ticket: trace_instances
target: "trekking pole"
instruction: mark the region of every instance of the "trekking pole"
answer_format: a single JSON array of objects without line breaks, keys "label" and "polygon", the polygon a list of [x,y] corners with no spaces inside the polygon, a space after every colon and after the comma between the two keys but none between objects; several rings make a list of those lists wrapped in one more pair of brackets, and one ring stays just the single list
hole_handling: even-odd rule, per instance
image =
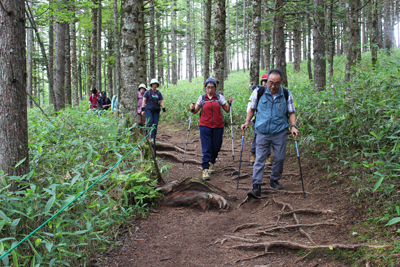
[{"label": "trekking pole", "polygon": [[237,190],[239,186],[240,171],[242,158],[242,156],[243,147],[245,132],[245,130],[241,130],[243,131],[242,135],[241,148],[240,156],[239,165],[238,175],[237,184]]},{"label": "trekking pole", "polygon": [[232,147],[232,152],[233,162],[234,160],[234,147],[233,134],[233,130],[232,115],[232,109],[231,104],[233,103],[229,103],[230,109],[230,117],[231,127],[231,131]]},{"label": "trekking pole", "polygon": [[[154,135],[153,141],[154,151],[154,158],[156,158],[156,147],[155,134]],[[153,131],[155,131],[156,124],[153,124]]]},{"label": "trekking pole", "polygon": [[[191,124],[192,120],[192,116],[194,111],[194,109],[191,109],[191,113],[189,123],[187,134],[187,139],[185,147],[184,155],[182,163],[182,165],[184,165],[186,152],[187,148],[188,141],[190,129]],[[192,104],[194,104],[193,102]]]},{"label": "trekking pole", "polygon": [[303,193],[303,197],[306,198],[305,192],[303,179],[301,166],[300,161],[299,151],[297,141],[297,135],[295,135],[294,140],[295,138],[295,143],[297,154],[299,165],[301,178]]}]

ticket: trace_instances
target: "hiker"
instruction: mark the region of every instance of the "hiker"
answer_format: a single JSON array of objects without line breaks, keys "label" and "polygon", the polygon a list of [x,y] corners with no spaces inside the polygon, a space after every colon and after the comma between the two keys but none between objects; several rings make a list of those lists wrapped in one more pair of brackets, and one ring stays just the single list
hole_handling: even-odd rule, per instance
[{"label": "hiker", "polygon": [[157,79],[153,78],[150,83],[151,89],[146,91],[143,97],[142,108],[141,115],[146,115],[147,127],[153,126],[154,124],[156,128],[152,131],[151,136],[152,141],[154,141],[156,137],[160,111],[160,106],[162,107],[163,115],[164,117],[166,114],[166,110],[164,104],[163,97],[161,93],[157,88],[159,87],[159,83]]},{"label": "hiker", "polygon": [[146,117],[143,113],[142,115],[142,107],[143,99],[144,95],[147,90],[146,85],[144,84],[140,84],[139,86],[137,106],[138,120],[140,126],[144,126],[146,121]]},{"label": "hiker", "polygon": [[273,69],[268,72],[268,80],[264,92],[261,91],[253,96],[251,106],[247,113],[246,122],[241,126],[242,130],[246,130],[249,126],[255,110],[258,109],[257,118],[254,127],[257,133],[256,142],[256,159],[253,168],[253,173],[252,182],[253,188],[247,192],[248,197],[261,198],[261,185],[264,172],[265,161],[272,145],[274,152],[273,163],[270,178],[270,187],[279,190],[283,188],[278,182],[282,175],[286,151],[286,147],[288,122],[288,118],[291,124],[291,134],[295,137],[299,132],[297,129],[294,102],[292,94],[281,86],[283,75],[281,69]]},{"label": "hiker", "polygon": [[[254,135],[251,146],[250,151],[251,154],[250,163],[254,164],[256,156],[256,131],[254,131],[255,117],[252,119],[253,125],[253,131]],[[251,95],[250,96],[249,101],[246,112],[250,109],[251,104],[254,94],[257,94],[257,91],[260,86],[258,85],[254,85],[252,89],[253,91]],[[263,74],[261,80],[261,85],[262,87],[266,87],[267,86],[267,82],[268,74]],[[267,152],[268,157],[267,157],[265,165],[267,166],[271,166],[272,164],[270,160],[269,159],[271,152],[271,150]]]},{"label": "hiker", "polygon": [[104,91],[102,91],[99,96],[97,102],[98,100],[98,110],[108,110],[111,106],[111,100],[106,96],[106,92]]},{"label": "hiker", "polygon": [[89,98],[89,103],[90,109],[96,110],[97,109],[98,99],[98,98],[100,95],[96,88],[93,88],[92,91],[92,93]]},{"label": "hiker", "polygon": [[[213,78],[208,78],[205,83],[206,94],[199,96],[195,105],[190,103],[190,109],[195,111],[192,113],[195,114],[201,109],[199,126],[200,126],[200,135],[203,155],[202,162],[202,167],[203,169],[202,174],[204,180],[211,180],[209,175],[215,173],[215,169],[214,165],[222,144],[223,136],[223,116],[220,108],[221,106],[229,114],[230,108],[223,95],[216,93],[216,80]],[[231,103],[234,98],[229,97],[227,102]]]}]

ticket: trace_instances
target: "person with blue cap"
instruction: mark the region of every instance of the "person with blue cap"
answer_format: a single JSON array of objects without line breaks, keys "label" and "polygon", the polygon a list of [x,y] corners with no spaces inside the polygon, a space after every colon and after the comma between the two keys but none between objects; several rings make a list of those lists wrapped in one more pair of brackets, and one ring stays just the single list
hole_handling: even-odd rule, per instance
[{"label": "person with blue cap", "polygon": [[[223,130],[223,118],[221,108],[226,112],[229,113],[230,107],[223,95],[216,93],[217,83],[214,78],[207,78],[205,84],[205,88],[206,94],[199,96],[197,100],[196,104],[190,104],[190,109],[193,110],[193,114],[198,113],[201,108],[199,125],[200,129],[200,137],[201,141],[203,158],[202,159],[202,169],[203,167],[202,175],[204,180],[210,180],[210,174],[215,174],[215,169],[214,165],[217,157],[222,145],[224,128]],[[230,96],[227,101],[230,103],[234,100]]]}]

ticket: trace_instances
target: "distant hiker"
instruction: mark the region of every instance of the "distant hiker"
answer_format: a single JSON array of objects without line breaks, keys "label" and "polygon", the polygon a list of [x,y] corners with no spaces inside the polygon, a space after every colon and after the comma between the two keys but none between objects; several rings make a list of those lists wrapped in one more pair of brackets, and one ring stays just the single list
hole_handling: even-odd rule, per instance
[{"label": "distant hiker", "polygon": [[[256,131],[254,131],[255,117],[253,120],[252,118],[253,126],[253,130],[254,136],[252,142],[252,144],[250,150],[251,154],[250,163],[254,163],[256,158]],[[250,109],[251,104],[254,94],[257,94],[259,86],[260,85],[254,85],[252,89],[253,91],[249,99],[249,101],[246,112]],[[263,74],[261,80],[261,85],[262,87],[266,87],[267,86],[267,82],[268,74]],[[269,159],[271,152],[271,150],[270,149],[267,153],[268,157],[267,157],[265,165],[270,166],[272,165],[270,160]]]},{"label": "distant hiker", "polygon": [[98,98],[98,110],[108,110],[111,106],[111,100],[106,96],[106,92],[104,91],[103,90],[100,94],[100,96]]},{"label": "distant hiker", "polygon": [[142,107],[143,99],[144,95],[147,90],[146,85],[144,84],[140,84],[139,86],[137,106],[138,120],[140,126],[144,126],[146,122],[146,118],[145,114],[142,114]]},{"label": "distant hiker", "polygon": [[[246,122],[241,127],[243,131],[248,128],[255,111],[257,109],[257,118],[255,122],[255,131],[257,132],[256,143],[256,160],[253,167],[253,174],[252,181],[253,189],[248,191],[247,196],[255,198],[261,198],[261,185],[264,172],[265,161],[272,145],[274,152],[274,156],[270,180],[270,187],[276,189],[282,189],[282,186],[278,182],[282,175],[286,153],[286,146],[288,122],[288,117],[291,124],[291,133],[293,136],[298,135],[299,131],[297,129],[294,102],[292,94],[281,86],[282,79],[283,75],[281,70],[277,69],[273,69],[268,72],[268,77],[267,86],[260,97],[258,93],[253,96],[251,106],[247,113]],[[287,101],[285,96],[288,95]]]},{"label": "distant hiker", "polygon": [[[213,174],[215,171],[214,165],[222,144],[223,136],[223,116],[220,108],[221,106],[229,114],[230,108],[223,95],[216,93],[216,80],[213,78],[208,78],[205,83],[206,94],[199,96],[195,105],[190,103],[190,109],[194,110],[195,115],[201,108],[199,127],[200,125],[200,135],[203,155],[202,162],[202,166],[203,170],[202,174],[204,180],[210,180],[209,174]],[[234,100],[230,96],[227,101],[230,103]]]},{"label": "distant hiker", "polygon": [[98,89],[94,88],[92,89],[92,93],[89,98],[89,103],[90,109],[97,109],[97,108],[98,100],[97,102],[99,95],[100,97],[100,93],[96,90]]},{"label": "distant hiker", "polygon": [[162,107],[163,115],[166,116],[166,110],[164,104],[163,97],[160,91],[157,90],[159,83],[157,79],[153,78],[150,83],[151,90],[147,90],[144,95],[142,105],[142,110],[141,114],[146,115],[147,127],[156,126],[155,130],[152,131],[151,136],[151,140],[155,140],[157,132],[157,127],[159,119],[160,110],[161,110],[160,106]]}]

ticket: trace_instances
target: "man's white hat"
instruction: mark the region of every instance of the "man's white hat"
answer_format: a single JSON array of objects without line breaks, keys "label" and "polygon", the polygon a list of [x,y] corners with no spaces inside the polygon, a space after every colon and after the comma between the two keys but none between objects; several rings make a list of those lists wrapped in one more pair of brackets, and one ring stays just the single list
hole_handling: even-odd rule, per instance
[{"label": "man's white hat", "polygon": [[159,85],[158,86],[160,85],[159,81],[155,78],[153,78],[150,83],[150,86],[155,83]]}]

